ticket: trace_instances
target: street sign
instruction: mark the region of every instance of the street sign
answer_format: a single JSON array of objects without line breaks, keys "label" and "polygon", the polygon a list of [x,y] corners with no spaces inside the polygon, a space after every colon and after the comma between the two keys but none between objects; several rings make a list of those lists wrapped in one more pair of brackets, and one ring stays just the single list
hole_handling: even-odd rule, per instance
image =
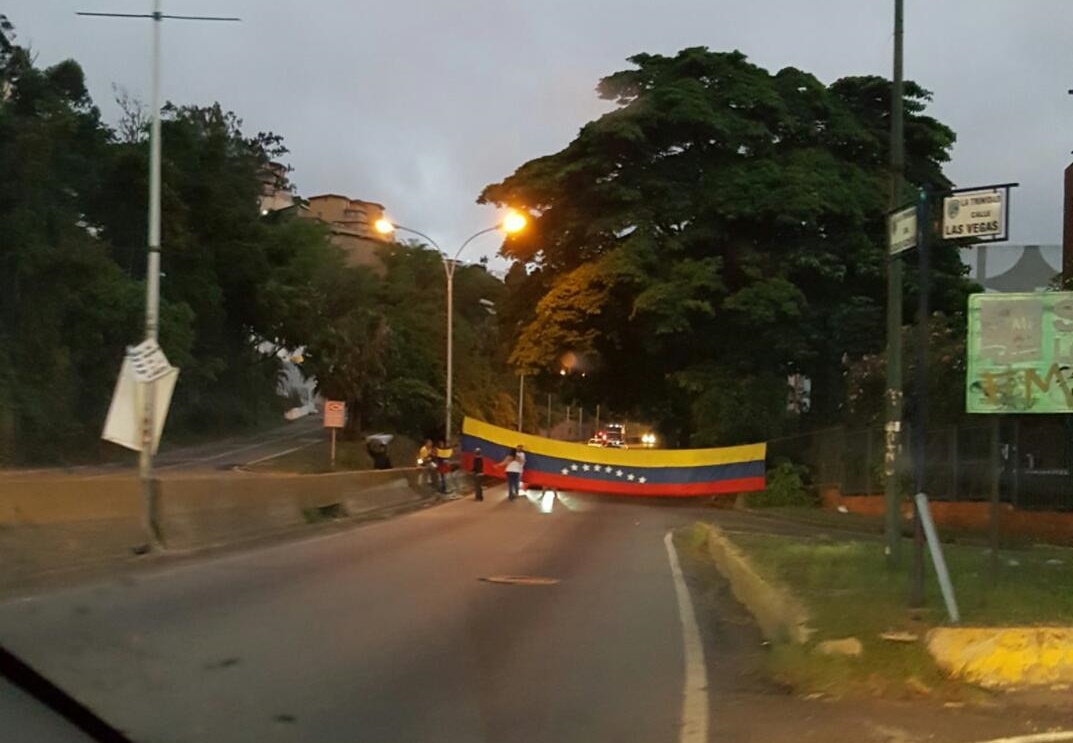
[{"label": "street sign", "polygon": [[890,254],[894,255],[916,246],[917,242],[917,210],[915,206],[910,206],[888,215],[888,233]]},{"label": "street sign", "polygon": [[943,239],[972,238],[1003,238],[1006,232],[1005,221],[1005,203],[1008,192],[1005,188],[958,192],[943,199]]},{"label": "street sign", "polygon": [[161,348],[155,340],[148,339],[135,346],[127,348],[127,357],[131,363],[131,369],[136,381],[144,383],[152,382],[163,377],[171,372],[172,368]]},{"label": "street sign", "polygon": [[[144,402],[148,384],[138,378],[132,357],[128,355],[124,359],[107,415],[101,438],[136,451],[142,450]],[[169,366],[165,374],[154,379],[154,402],[152,450],[154,454],[159,445],[179,370]]]},{"label": "street sign", "polygon": [[1073,413],[1073,292],[1030,293],[974,294],[969,297],[966,396],[966,408],[969,413]]},{"label": "street sign", "polygon": [[324,406],[324,427],[329,428],[342,428],[345,426],[346,414],[346,407],[345,402],[339,401],[327,400]]}]

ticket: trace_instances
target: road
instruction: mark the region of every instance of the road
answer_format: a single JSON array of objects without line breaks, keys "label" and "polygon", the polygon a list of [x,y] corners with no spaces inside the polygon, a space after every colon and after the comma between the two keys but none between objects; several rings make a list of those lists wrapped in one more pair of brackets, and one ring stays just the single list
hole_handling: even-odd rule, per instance
[{"label": "road", "polygon": [[[761,672],[764,649],[756,629],[719,580],[698,573],[683,560],[690,586],[683,606],[666,541],[667,530],[715,513],[709,508],[565,495],[506,502],[497,488],[483,504],[465,499],[384,522],[240,553],[166,566],[0,604],[0,641],[138,742],[357,741],[652,743],[765,741],[804,743],[828,741],[965,743],[1030,730],[1026,722],[1002,714],[878,704],[826,704],[799,699],[772,685]],[[481,578],[516,575],[554,579],[551,585],[502,585]],[[732,529],[767,528],[759,521],[721,512],[718,517]],[[691,618],[701,630],[694,647],[688,635]]]},{"label": "road", "polygon": [[[255,433],[232,436],[199,444],[170,447],[165,443],[154,461],[156,472],[229,469],[261,461],[322,440],[324,436],[321,420],[316,416],[310,416]],[[28,475],[45,475],[70,474],[85,477],[99,477],[132,472],[137,466],[137,453],[117,450],[120,458],[112,462],[101,464],[33,469],[0,469],[0,477],[24,477]]]}]

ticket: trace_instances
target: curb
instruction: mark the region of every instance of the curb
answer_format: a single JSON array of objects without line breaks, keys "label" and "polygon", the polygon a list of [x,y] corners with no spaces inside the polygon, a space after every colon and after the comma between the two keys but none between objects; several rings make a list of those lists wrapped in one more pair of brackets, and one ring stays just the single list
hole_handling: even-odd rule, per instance
[{"label": "curb", "polygon": [[997,628],[937,628],[930,631],[927,637],[928,650],[938,665],[949,675],[992,689],[1026,686],[1073,684],[1073,627],[1002,627]]},{"label": "curb", "polygon": [[807,642],[814,630],[807,626],[808,614],[804,607],[785,589],[767,581],[758,574],[739,549],[727,538],[719,527],[706,523],[699,523],[707,532],[706,542],[709,552],[718,570],[730,583],[734,596],[755,618],[765,638],[770,641],[800,644]]}]

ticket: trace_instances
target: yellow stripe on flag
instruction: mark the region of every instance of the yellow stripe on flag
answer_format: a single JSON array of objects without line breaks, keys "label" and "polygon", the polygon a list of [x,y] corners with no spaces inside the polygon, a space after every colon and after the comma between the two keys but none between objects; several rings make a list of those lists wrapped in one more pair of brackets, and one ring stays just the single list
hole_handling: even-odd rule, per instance
[{"label": "yellow stripe on flag", "polygon": [[509,448],[521,445],[528,452],[554,457],[584,461],[596,464],[642,467],[681,467],[718,465],[763,460],[766,456],[766,443],[717,448],[673,450],[669,449],[624,449],[608,447],[591,447],[584,444],[565,442],[517,432],[467,417],[463,423],[463,434],[474,436]]}]

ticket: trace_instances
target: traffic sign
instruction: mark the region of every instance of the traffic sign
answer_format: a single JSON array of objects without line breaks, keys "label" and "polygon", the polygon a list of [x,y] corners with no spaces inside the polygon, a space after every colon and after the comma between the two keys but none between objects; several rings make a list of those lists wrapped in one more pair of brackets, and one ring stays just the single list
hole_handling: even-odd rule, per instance
[{"label": "traffic sign", "polygon": [[324,427],[329,428],[344,428],[346,419],[346,403],[342,401],[327,400],[324,406]]},{"label": "traffic sign", "polygon": [[1007,191],[1003,188],[989,189],[955,193],[943,199],[943,239],[972,238],[1001,238],[1005,236],[1005,206]]},{"label": "traffic sign", "polygon": [[136,381],[144,383],[152,382],[169,374],[173,370],[159,345],[155,340],[148,339],[137,345],[127,348],[127,356],[130,361],[131,370]]},{"label": "traffic sign", "polygon": [[917,246],[917,210],[915,206],[910,206],[888,215],[888,224],[889,249],[891,256]]}]

